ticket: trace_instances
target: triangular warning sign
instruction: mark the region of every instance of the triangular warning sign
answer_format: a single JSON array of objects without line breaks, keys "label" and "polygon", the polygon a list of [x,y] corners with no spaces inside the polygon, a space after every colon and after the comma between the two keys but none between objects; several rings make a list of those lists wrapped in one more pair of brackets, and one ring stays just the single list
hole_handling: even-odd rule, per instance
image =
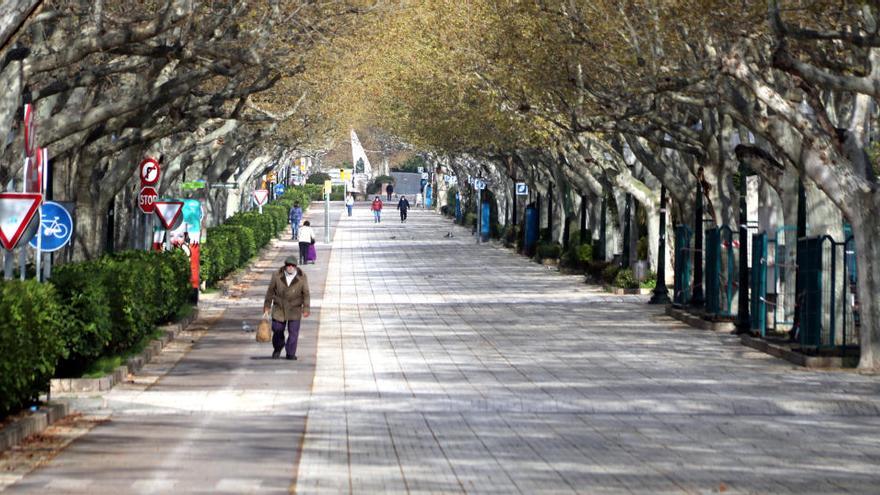
[{"label": "triangular warning sign", "polygon": [[253,191],[253,195],[255,202],[259,205],[264,205],[268,198],[269,191],[266,189],[258,189]]},{"label": "triangular warning sign", "polygon": [[0,243],[5,249],[10,250],[14,249],[21,239],[23,234],[38,210],[43,195],[34,193],[0,193]]},{"label": "triangular warning sign", "polygon": [[165,229],[172,229],[181,213],[184,203],[180,201],[154,201],[154,211],[159,218]]}]

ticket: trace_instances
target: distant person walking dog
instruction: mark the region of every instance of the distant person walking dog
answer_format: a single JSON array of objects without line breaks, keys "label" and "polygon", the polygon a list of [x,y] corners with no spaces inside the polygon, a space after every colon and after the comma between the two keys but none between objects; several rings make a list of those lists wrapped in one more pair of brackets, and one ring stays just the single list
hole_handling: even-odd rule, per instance
[{"label": "distant person walking dog", "polygon": [[402,195],[398,203],[397,208],[399,210],[400,214],[401,223],[405,223],[407,219],[407,213],[410,205],[405,195]]},{"label": "distant person walking dog", "polygon": [[[292,256],[285,259],[285,265],[274,273],[268,287],[264,302],[264,314],[271,314],[273,335],[272,340],[273,348],[272,359],[279,359],[282,348],[286,350],[286,360],[297,360],[296,354],[301,318],[310,316],[310,294],[307,278],[304,272],[297,267],[296,259]],[[285,329],[288,335],[285,342]]]},{"label": "distant person walking dog", "polygon": [[371,209],[374,215],[374,223],[381,223],[381,213],[383,206],[383,204],[379,196],[376,196],[373,201],[371,205]]},{"label": "distant person walking dog", "polygon": [[292,233],[292,239],[297,239],[300,225],[303,217],[303,211],[298,202],[295,202],[293,206],[289,212],[289,221],[291,225]]}]

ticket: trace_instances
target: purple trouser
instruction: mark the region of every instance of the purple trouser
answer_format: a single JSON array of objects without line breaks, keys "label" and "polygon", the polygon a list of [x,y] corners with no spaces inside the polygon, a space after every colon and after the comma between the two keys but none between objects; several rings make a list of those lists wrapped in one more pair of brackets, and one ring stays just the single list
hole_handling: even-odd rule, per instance
[{"label": "purple trouser", "polygon": [[[272,340],[274,351],[279,353],[282,348],[285,348],[287,356],[296,356],[297,343],[301,320],[288,320],[286,323],[272,319],[272,324],[273,336]],[[284,335],[285,331],[285,326],[288,332],[286,343]]]}]

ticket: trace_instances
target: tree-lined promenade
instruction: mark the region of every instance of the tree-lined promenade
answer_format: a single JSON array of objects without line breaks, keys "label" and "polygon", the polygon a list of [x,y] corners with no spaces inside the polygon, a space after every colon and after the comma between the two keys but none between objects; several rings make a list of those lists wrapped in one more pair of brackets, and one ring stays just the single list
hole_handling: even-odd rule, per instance
[{"label": "tree-lined promenade", "polygon": [[[297,361],[269,359],[273,348],[241,330],[241,321],[259,316],[269,278],[297,246],[283,235],[227,297],[219,293],[203,301],[201,318],[183,339],[130,381],[99,397],[81,397],[75,431],[63,426],[9,456],[0,456],[0,490],[8,482],[6,493],[124,494],[163,493],[587,493],[875,493],[879,477],[875,463],[880,451],[880,399],[876,377],[854,373],[795,369],[784,361],[742,347],[735,336],[692,329],[663,316],[661,307],[644,304],[645,297],[614,296],[582,283],[581,277],[555,273],[507,250],[474,243],[468,230],[416,207],[404,224],[388,217],[376,225],[367,202],[358,202],[349,218],[340,202],[331,206],[332,245],[318,241],[317,263],[302,266],[312,290],[312,317],[303,320]],[[45,441],[79,437],[57,455]],[[308,217],[321,230],[321,215],[313,207]]]},{"label": "tree-lined promenade", "polygon": [[[773,240],[780,229],[787,234],[785,257],[794,258],[797,238],[828,235],[843,244],[849,236],[862,368],[877,368],[879,304],[878,244],[869,242],[880,234],[876,150],[877,8],[867,3],[715,2],[268,1],[254,3],[164,1],[130,5],[128,2],[71,2],[6,1],[0,10],[0,128],[10,131],[0,153],[0,182],[22,177],[22,109],[27,102],[36,106],[36,145],[47,148],[53,165],[51,195],[58,200],[75,202],[77,233],[66,260],[95,258],[109,249],[137,247],[145,242],[135,206],[139,188],[132,169],[145,155],[164,162],[159,195],[175,195],[181,183],[198,179],[236,184],[240,189],[214,189],[206,194],[209,223],[217,223],[247,203],[250,191],[268,171],[290,165],[297,156],[318,156],[347,137],[350,127],[381,130],[383,151],[391,145],[425,153],[439,175],[486,177],[500,225],[521,224],[524,204],[513,207],[513,182],[524,181],[540,194],[556,222],[541,221],[551,230],[546,240],[566,244],[570,225],[589,229],[606,258],[628,250],[621,245],[625,236],[634,244],[644,234],[656,268],[661,185],[669,195],[668,226],[689,225],[702,207],[698,230],[730,227],[735,235],[740,221],[743,177],[758,177],[752,182],[761,207],[757,218],[747,218]],[[646,233],[625,235],[624,211],[641,209]],[[800,306],[791,292],[778,299],[785,321],[798,317]],[[466,203],[473,201],[473,190],[460,187]],[[440,203],[446,203],[445,184],[438,184]],[[599,235],[604,210],[607,235]]]}]

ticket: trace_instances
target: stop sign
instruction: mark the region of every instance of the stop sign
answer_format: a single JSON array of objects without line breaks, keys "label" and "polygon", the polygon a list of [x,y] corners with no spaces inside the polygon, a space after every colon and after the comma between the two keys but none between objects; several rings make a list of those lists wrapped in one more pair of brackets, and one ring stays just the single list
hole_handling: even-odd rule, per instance
[{"label": "stop sign", "polygon": [[154,187],[150,186],[144,186],[141,190],[138,196],[138,206],[144,214],[149,214],[153,213],[158,194]]}]

